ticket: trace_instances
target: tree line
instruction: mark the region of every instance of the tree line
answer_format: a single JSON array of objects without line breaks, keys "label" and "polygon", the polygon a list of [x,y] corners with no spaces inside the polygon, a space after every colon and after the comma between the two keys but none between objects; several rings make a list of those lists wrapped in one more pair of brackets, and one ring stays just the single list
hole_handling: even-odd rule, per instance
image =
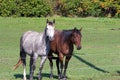
[{"label": "tree line", "polygon": [[63,16],[68,17],[86,17],[90,16],[97,17],[119,17],[120,19],[120,0],[0,0],[0,16],[7,17],[13,16],[20,17],[43,17],[55,15]]}]

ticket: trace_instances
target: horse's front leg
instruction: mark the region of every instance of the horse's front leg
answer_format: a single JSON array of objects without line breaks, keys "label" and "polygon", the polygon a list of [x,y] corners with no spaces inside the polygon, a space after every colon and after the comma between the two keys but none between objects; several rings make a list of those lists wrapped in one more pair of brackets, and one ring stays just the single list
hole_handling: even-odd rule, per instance
[{"label": "horse's front leg", "polygon": [[58,74],[58,79],[62,78],[61,77],[61,74],[59,66],[59,58],[57,58],[56,61],[57,70]]},{"label": "horse's front leg", "polygon": [[50,74],[50,78],[53,78],[53,64],[52,57],[53,57],[51,52],[49,52],[48,57],[50,64],[50,71],[51,69]]},{"label": "horse's front leg", "polygon": [[60,73],[59,62],[59,58],[57,58],[56,61],[57,70],[58,74],[58,78],[60,78]]},{"label": "horse's front leg", "polygon": [[34,71],[36,67],[36,65],[37,55],[33,54],[30,58],[30,75],[29,80],[33,80],[33,77]]},{"label": "horse's front leg", "polygon": [[[57,78],[62,79],[63,77],[62,73],[63,69],[63,63],[64,57],[62,53],[59,54],[60,67],[60,74],[58,75],[59,77]],[[58,63],[58,65],[59,65],[59,64]]]},{"label": "horse's front leg", "polygon": [[68,65],[70,58],[71,60],[71,55],[67,56],[66,55],[65,64],[63,76],[64,80],[66,80],[67,76],[66,78],[66,72]]},{"label": "horse's front leg", "polygon": [[38,80],[42,80],[42,78],[41,73],[45,62],[47,58],[47,56],[42,56],[41,59],[39,71]]}]

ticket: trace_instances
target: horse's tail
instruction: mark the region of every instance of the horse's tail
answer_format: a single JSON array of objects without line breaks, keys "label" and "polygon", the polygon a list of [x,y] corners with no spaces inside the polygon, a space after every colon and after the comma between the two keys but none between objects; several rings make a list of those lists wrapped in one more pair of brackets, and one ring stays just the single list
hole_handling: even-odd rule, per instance
[{"label": "horse's tail", "polygon": [[14,65],[13,70],[16,70],[22,63],[22,59],[20,58],[17,63],[18,64]]},{"label": "horse's tail", "polygon": [[16,65],[15,64],[13,68],[14,70],[17,69],[22,63],[24,67],[26,64],[26,53],[24,52],[23,45],[23,35],[20,39],[20,57]]}]

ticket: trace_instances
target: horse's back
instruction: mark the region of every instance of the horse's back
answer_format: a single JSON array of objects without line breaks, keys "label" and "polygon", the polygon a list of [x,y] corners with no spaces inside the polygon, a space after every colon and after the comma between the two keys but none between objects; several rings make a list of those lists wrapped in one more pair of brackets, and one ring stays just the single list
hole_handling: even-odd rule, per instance
[{"label": "horse's back", "polygon": [[27,39],[28,38],[34,38],[40,33],[33,31],[29,31],[25,32],[22,36],[23,40]]}]

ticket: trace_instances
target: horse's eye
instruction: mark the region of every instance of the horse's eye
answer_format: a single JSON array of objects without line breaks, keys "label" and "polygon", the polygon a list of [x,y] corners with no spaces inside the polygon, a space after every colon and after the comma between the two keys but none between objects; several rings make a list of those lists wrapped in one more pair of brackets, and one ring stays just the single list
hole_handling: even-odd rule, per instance
[{"label": "horse's eye", "polygon": [[74,39],[74,42],[78,41],[76,40],[78,39]]}]

